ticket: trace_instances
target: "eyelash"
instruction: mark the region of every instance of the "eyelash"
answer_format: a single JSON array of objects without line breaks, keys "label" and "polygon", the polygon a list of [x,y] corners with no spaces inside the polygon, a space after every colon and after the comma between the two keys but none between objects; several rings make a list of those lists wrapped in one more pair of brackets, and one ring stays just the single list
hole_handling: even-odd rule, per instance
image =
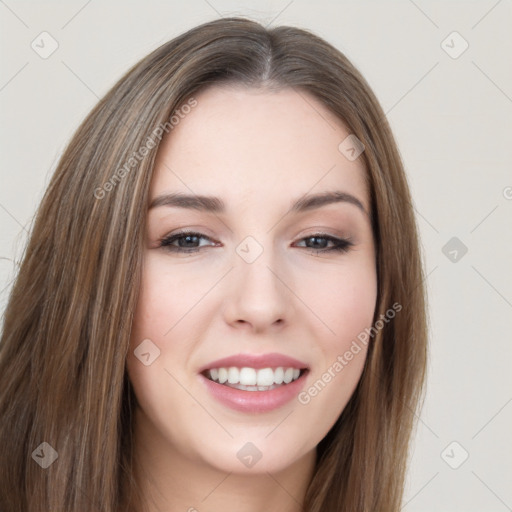
[{"label": "eyelash", "polygon": [[[211,240],[210,238],[201,233],[189,231],[184,231],[163,238],[159,240],[159,247],[161,247],[168,251],[178,253],[194,253],[199,251],[202,247],[192,248],[183,248],[170,245],[175,241],[190,236]],[[302,241],[314,238],[321,238],[334,243],[334,247],[317,249],[306,247],[309,251],[315,253],[336,252],[347,253],[354,244],[348,239],[341,239],[322,233],[316,233],[299,240]]]}]

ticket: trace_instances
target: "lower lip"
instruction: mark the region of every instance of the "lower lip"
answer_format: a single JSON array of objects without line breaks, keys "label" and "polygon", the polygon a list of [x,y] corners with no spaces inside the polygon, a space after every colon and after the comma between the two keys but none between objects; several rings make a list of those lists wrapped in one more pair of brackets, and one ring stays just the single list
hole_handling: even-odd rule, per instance
[{"label": "lower lip", "polygon": [[209,379],[200,373],[199,376],[204,383],[210,393],[222,404],[232,409],[242,412],[248,413],[252,412],[259,413],[267,412],[281,407],[298,396],[305,383],[305,378],[309,372],[305,371],[298,379],[290,383],[268,391],[246,391],[233,388],[220,384]]}]

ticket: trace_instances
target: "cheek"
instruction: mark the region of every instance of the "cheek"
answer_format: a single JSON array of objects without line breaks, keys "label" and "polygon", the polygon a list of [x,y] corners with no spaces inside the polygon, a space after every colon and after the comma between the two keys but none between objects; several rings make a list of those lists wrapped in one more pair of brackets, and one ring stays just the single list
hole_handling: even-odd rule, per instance
[{"label": "cheek", "polygon": [[[176,416],[187,416],[187,406],[189,411],[195,405],[184,400],[183,390],[177,382],[184,382],[183,376],[179,372],[184,370],[188,352],[186,337],[180,344],[179,328],[182,326],[178,322],[186,312],[183,295],[176,292],[174,288],[168,288],[174,281],[168,276],[162,276],[157,267],[144,269],[143,281],[134,318],[129,351],[126,362],[126,369],[140,407],[139,428],[149,429],[144,435],[155,436],[165,432],[173,438],[179,435],[179,428],[167,420]],[[169,346],[172,340],[172,352]]]},{"label": "cheek", "polygon": [[130,349],[126,361],[128,375],[133,385],[138,399],[150,408],[154,397],[158,397],[161,391],[164,378],[162,372],[165,367],[165,334],[174,325],[173,316],[175,309],[172,303],[175,294],[171,293],[163,294],[163,287],[159,284],[159,280],[155,278],[158,274],[158,267],[144,265],[143,277],[137,305],[134,317],[130,343]]},{"label": "cheek", "polygon": [[[148,408],[152,408],[155,403],[172,403],[176,394],[181,400],[183,397],[169,372],[181,381],[188,368],[189,356],[195,345],[191,338],[191,322],[196,311],[194,307],[205,292],[198,279],[190,279],[178,268],[172,268],[159,258],[148,257],[144,265],[141,287],[135,312],[130,342],[130,348],[127,359],[127,371],[138,398]],[[157,415],[163,413],[159,404]]]},{"label": "cheek", "polygon": [[366,280],[362,279],[351,285],[346,287],[343,292],[337,294],[337,299],[332,301],[336,306],[332,313],[333,330],[340,335],[344,345],[350,344],[350,340],[354,339],[366,328],[370,327],[373,320],[375,309],[377,292],[376,281],[366,276]]},{"label": "cheek", "polygon": [[376,273],[369,267],[358,268],[354,266],[331,281],[326,292],[318,303],[318,310],[323,313],[322,319],[328,329],[322,328],[324,335],[315,337],[318,341],[316,349],[319,363],[315,366],[306,386],[298,397],[298,401],[304,408],[302,412],[306,417],[322,418],[315,425],[319,434],[322,438],[333,425],[349,401],[360,379],[366,358],[369,339],[365,330],[371,328],[374,315],[377,295],[377,284]]},{"label": "cheek", "polygon": [[199,279],[189,278],[178,266],[174,268],[160,258],[153,258],[149,257],[144,266],[142,284],[135,316],[132,338],[132,343],[147,338],[151,338],[162,347],[170,339],[174,337],[181,327],[180,323],[188,320],[187,316],[191,313],[198,300],[206,292]]},{"label": "cheek", "polygon": [[304,285],[316,291],[308,296],[312,299],[313,309],[321,320],[316,338],[317,342],[316,350],[319,362],[311,379],[310,384],[315,386],[302,403],[308,403],[308,399],[321,394],[315,405],[330,411],[330,421],[334,421],[348,401],[359,380],[365,362],[369,340],[367,333],[373,322],[377,296],[377,277],[373,260],[367,261],[353,259],[352,264],[343,266],[336,272],[331,272],[325,276],[317,275],[315,279],[310,279]]},{"label": "cheek", "polygon": [[341,349],[366,328],[371,326],[376,306],[377,292],[377,278],[374,265],[369,261],[343,266],[338,271],[321,274],[312,275],[301,285],[304,291],[310,290],[307,295],[309,308],[321,321],[325,334],[322,338],[325,344],[324,349],[328,351]]}]

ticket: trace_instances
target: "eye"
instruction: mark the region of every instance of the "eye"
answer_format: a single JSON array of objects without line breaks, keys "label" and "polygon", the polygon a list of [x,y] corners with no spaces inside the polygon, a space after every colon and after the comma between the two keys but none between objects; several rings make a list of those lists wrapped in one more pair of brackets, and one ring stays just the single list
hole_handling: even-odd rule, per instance
[{"label": "eye", "polygon": [[[212,240],[208,237],[201,233],[189,231],[185,231],[171,235],[160,240],[160,247],[172,252],[185,253],[190,253],[197,252],[202,248],[209,245],[196,245],[202,240]],[[348,239],[337,238],[323,233],[318,233],[302,238],[300,242],[306,241],[306,249],[316,253],[336,251],[339,252],[347,252],[354,244]],[[332,247],[325,247],[331,242]],[[312,246],[307,246],[308,242],[311,242]],[[214,241],[212,245],[217,245]]]},{"label": "eye", "polygon": [[[171,235],[160,240],[160,246],[172,252],[186,252],[184,253],[197,252],[202,246],[196,246],[195,244],[201,239],[212,240],[203,234],[195,232],[189,232],[185,231]],[[172,245],[178,240],[178,245]]]},{"label": "eye", "polygon": [[[332,252],[330,251],[347,252],[354,244],[348,239],[344,239],[331,236],[327,234],[317,233],[304,238],[300,241],[306,241],[306,245],[310,241],[312,242],[312,246],[306,248],[310,249],[315,252]],[[330,242],[334,245],[328,249],[326,246]]]}]

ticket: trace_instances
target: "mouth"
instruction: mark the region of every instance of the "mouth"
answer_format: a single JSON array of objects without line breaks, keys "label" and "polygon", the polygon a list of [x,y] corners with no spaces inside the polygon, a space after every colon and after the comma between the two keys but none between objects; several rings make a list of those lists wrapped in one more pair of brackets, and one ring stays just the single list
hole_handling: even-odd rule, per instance
[{"label": "mouth", "polygon": [[218,384],[239,390],[253,392],[257,391],[264,392],[288,385],[301,378],[308,370],[307,368],[285,367],[269,367],[263,368],[241,367],[230,366],[232,367],[221,367],[204,370],[201,374],[208,379]]},{"label": "mouth", "polygon": [[200,379],[210,397],[214,398],[221,405],[240,412],[253,414],[270,412],[292,402],[298,395],[306,384],[306,380],[310,370],[308,365],[304,362],[284,354],[276,353],[253,354],[249,353],[240,353],[210,362],[198,369]]},{"label": "mouth", "polygon": [[293,402],[306,385],[308,373],[311,371],[307,368],[281,367],[254,368],[250,367],[216,367],[204,371],[199,374],[200,378],[203,383],[208,394],[224,407],[247,414],[256,414],[269,413]]}]

